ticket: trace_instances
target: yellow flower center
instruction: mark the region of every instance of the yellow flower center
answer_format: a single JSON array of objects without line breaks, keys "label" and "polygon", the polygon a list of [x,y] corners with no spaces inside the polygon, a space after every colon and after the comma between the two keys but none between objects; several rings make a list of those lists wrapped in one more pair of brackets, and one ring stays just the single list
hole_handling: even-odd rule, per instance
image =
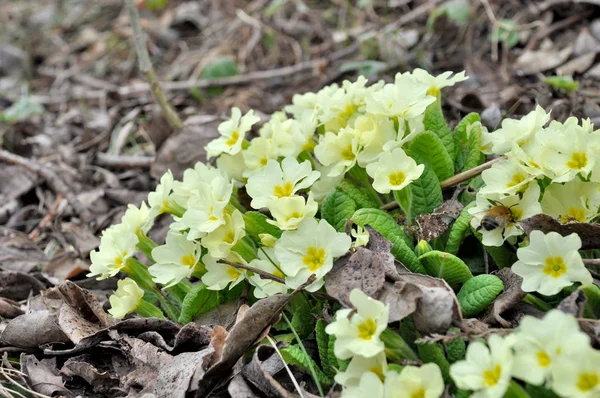
[{"label": "yellow flower center", "polygon": [[567,268],[562,257],[560,255],[555,257],[550,257],[546,258],[545,263],[546,264],[543,270],[544,273],[554,278],[558,278],[559,277],[567,272]]},{"label": "yellow flower center", "polygon": [[367,318],[366,320],[358,325],[358,337],[365,340],[370,340],[375,334],[377,330],[377,325],[375,321],[371,318]]},{"label": "yellow flower center", "polygon": [[348,119],[356,112],[357,108],[357,107],[352,104],[347,104],[343,110],[338,115],[339,117],[344,119]]},{"label": "yellow flower center", "polygon": [[265,156],[263,156],[259,161],[260,166],[264,166],[263,167],[267,165],[268,161],[267,157]]},{"label": "yellow flower center", "polygon": [[426,393],[425,389],[421,387],[421,388],[418,389],[411,393],[410,398],[425,398],[425,393]]},{"label": "yellow flower center", "polygon": [[181,257],[181,263],[189,268],[191,268],[196,264],[196,260],[194,255],[190,253]]},{"label": "yellow flower center", "polygon": [[513,187],[518,185],[525,181],[526,177],[523,174],[517,173],[513,175],[512,178],[506,185],[507,188]]},{"label": "yellow flower center", "polygon": [[403,172],[399,171],[398,172],[394,172],[390,173],[388,177],[390,184],[394,186],[398,186],[402,184],[406,180],[406,176]]},{"label": "yellow flower center", "polygon": [[235,238],[235,234],[233,231],[229,231],[224,237],[224,242],[231,244],[234,242]]},{"label": "yellow flower center", "polygon": [[228,266],[227,271],[227,273],[231,279],[236,279],[240,276],[240,272],[235,268],[230,266]]},{"label": "yellow flower center", "polygon": [[537,169],[541,169],[541,166],[534,161],[530,160],[532,161],[529,161],[529,165],[534,168]]},{"label": "yellow flower center", "polygon": [[308,267],[310,271],[314,271],[320,268],[324,264],[326,251],[322,248],[310,247],[307,250],[307,254],[303,258],[303,263]]},{"label": "yellow flower center", "polygon": [[166,198],[162,203],[162,207],[160,212],[163,213],[168,211],[169,207],[169,202]]},{"label": "yellow flower center", "polygon": [[517,221],[521,219],[523,216],[523,210],[520,208],[515,207],[511,207],[510,210],[513,220]]},{"label": "yellow flower center", "polygon": [[114,268],[115,269],[120,269],[123,267],[124,263],[124,258],[127,254],[128,253],[124,252],[123,253],[121,256],[117,257],[113,260],[115,265]]},{"label": "yellow flower center", "polygon": [[583,152],[574,152],[571,157],[571,158],[572,159],[567,162],[567,166],[571,169],[575,170],[582,169],[586,167],[588,161],[587,158],[587,153]]},{"label": "yellow flower center", "polygon": [[302,151],[307,151],[309,152],[313,150],[316,145],[316,142],[312,139],[312,135],[303,146],[302,149]]},{"label": "yellow flower center", "polygon": [[299,212],[293,212],[287,217],[286,221],[288,221],[294,218],[302,218],[303,216],[303,214]]},{"label": "yellow flower center", "polygon": [[293,192],[293,184],[288,181],[283,184],[284,185],[275,186],[274,189],[274,196],[278,197],[278,198],[291,196]]},{"label": "yellow flower center", "polygon": [[487,386],[491,387],[495,386],[498,382],[500,378],[502,373],[502,369],[500,365],[496,364],[494,368],[486,370],[483,374],[484,382]]},{"label": "yellow flower center", "polygon": [[543,351],[539,351],[536,355],[538,362],[539,366],[542,367],[548,367],[551,363],[551,362],[550,358],[546,352],[542,350]]},{"label": "yellow flower center", "polygon": [[209,211],[211,214],[209,217],[209,220],[212,221],[217,221],[220,219],[212,214],[214,212],[214,206],[211,206],[209,210]]},{"label": "yellow flower center", "polygon": [[230,147],[234,146],[237,142],[240,137],[239,133],[237,131],[233,131],[231,134],[230,138],[226,141],[226,145]]},{"label": "yellow flower center", "polygon": [[559,218],[561,223],[567,223],[573,221],[584,222],[585,220],[585,209],[580,207],[579,208],[575,207],[569,207],[567,214],[563,215],[562,214]]},{"label": "yellow flower center", "polygon": [[346,148],[342,150],[340,154],[343,159],[349,161],[351,161],[355,159],[355,155],[352,149],[352,144],[351,144],[346,147]]},{"label": "yellow flower center", "polygon": [[275,271],[271,272],[273,273],[271,274],[280,278],[285,278],[285,276],[283,272],[278,268],[276,268]]},{"label": "yellow flower center", "polygon": [[385,381],[385,377],[382,366],[375,366],[368,370],[378,376],[379,379],[383,382]]},{"label": "yellow flower center", "polygon": [[600,381],[598,373],[580,373],[577,383],[577,387],[582,391],[589,391],[593,389],[598,385]]},{"label": "yellow flower center", "polygon": [[440,90],[439,88],[435,86],[431,86],[427,91],[426,94],[429,95],[436,97],[440,94]]}]

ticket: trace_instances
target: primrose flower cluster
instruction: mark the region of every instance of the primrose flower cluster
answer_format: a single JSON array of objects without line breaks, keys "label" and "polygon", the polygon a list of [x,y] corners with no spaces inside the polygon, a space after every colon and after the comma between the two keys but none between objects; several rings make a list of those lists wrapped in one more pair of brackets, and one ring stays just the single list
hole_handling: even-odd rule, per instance
[{"label": "primrose flower cluster", "polygon": [[[553,121],[548,124],[551,115],[538,106],[535,110],[519,120],[506,119],[499,130],[484,134],[482,151],[487,154],[504,155],[506,158],[495,163],[481,175],[485,185],[478,191],[475,206],[468,210],[473,216],[470,224],[482,232],[482,244],[489,246],[501,246],[505,240],[524,234],[517,222],[540,213],[549,215],[563,224],[575,222],[590,222],[599,216],[600,207],[600,130],[595,130],[589,119],[580,121],[571,116],[563,123]],[[545,236],[537,230],[531,237],[530,246],[518,250],[519,261],[512,269],[524,278],[523,289],[549,295],[556,294],[564,287],[576,282],[591,283],[593,278],[585,268],[578,251],[582,247],[578,235],[563,238],[554,232]],[[499,210],[503,211],[504,215],[498,215],[495,223],[484,223],[485,217]]]}]

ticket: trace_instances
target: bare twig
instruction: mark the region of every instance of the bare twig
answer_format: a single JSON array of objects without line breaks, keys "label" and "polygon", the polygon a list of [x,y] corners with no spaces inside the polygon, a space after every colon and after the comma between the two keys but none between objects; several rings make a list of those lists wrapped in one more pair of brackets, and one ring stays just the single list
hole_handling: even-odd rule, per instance
[{"label": "bare twig", "polygon": [[[453,176],[440,182],[440,184],[442,189],[453,187],[476,176],[480,174],[484,171],[492,167],[493,164],[505,159],[507,157],[502,156],[495,159],[489,161],[471,169]],[[384,204],[380,209],[385,210],[392,210],[399,207],[398,203],[395,201]]]},{"label": "bare twig", "polygon": [[284,279],[254,267],[247,265],[230,261],[225,259],[222,259],[218,262],[226,264],[235,268],[244,269],[252,272],[260,276],[265,279],[269,279],[280,283],[285,284]]},{"label": "bare twig", "polygon": [[65,197],[60,193],[58,193],[54,202],[48,211],[48,212],[40,222],[36,228],[28,235],[29,239],[33,240],[39,236],[43,228],[50,223],[51,223]]},{"label": "bare twig", "polygon": [[138,58],[139,68],[145,79],[149,84],[150,90],[162,111],[163,115],[169,124],[174,130],[179,131],[182,126],[182,122],[166,97],[150,61],[149,55],[146,46],[144,34],[141,27],[139,14],[134,0],[126,0],[127,7],[130,18],[133,31],[133,37]]},{"label": "bare twig", "polygon": [[152,165],[155,160],[154,156],[133,156],[115,155],[107,153],[99,152],[97,154],[95,163],[100,166],[108,167],[123,168],[148,168]]}]

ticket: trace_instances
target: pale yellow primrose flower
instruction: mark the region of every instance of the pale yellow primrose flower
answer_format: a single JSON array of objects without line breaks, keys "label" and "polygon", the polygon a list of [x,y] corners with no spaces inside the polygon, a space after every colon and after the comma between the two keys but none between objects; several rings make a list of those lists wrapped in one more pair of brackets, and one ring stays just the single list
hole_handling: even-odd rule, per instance
[{"label": "pale yellow primrose flower", "polygon": [[531,184],[522,195],[522,199],[517,195],[504,196],[494,195],[485,196],[480,193],[476,195],[476,205],[467,211],[472,217],[470,223],[473,228],[478,228],[489,209],[500,205],[509,208],[512,215],[512,222],[509,219],[505,227],[500,226],[490,231],[481,228],[482,242],[485,246],[501,246],[506,239],[512,236],[519,236],[524,233],[517,222],[521,220],[543,212],[538,201],[540,193],[540,187],[536,184]]},{"label": "pale yellow primrose flower", "polygon": [[104,231],[101,237],[100,244],[98,249],[90,253],[91,265],[88,277],[99,276],[99,279],[105,279],[117,275],[127,264],[127,260],[135,255],[137,245],[139,240],[138,237],[128,225],[122,224],[118,224],[112,226]]},{"label": "pale yellow primrose flower", "polygon": [[255,115],[252,109],[242,117],[239,107],[232,108],[231,119],[223,122],[218,126],[218,130],[221,135],[220,137],[210,142],[205,148],[208,160],[223,153],[234,155],[241,151],[243,141],[247,132],[251,130],[252,126],[261,119]]},{"label": "pale yellow primrose flower", "polygon": [[236,209],[230,215],[226,213],[224,215],[225,223],[202,238],[201,241],[202,246],[208,250],[212,258],[226,258],[229,254],[232,248],[246,235],[245,230],[245,224],[242,213]]},{"label": "pale yellow primrose flower", "polygon": [[403,74],[397,73],[394,84],[386,84],[383,88],[372,93],[366,101],[366,111],[369,113],[388,116],[394,118],[410,119],[422,115],[427,107],[437,99],[433,96],[427,94],[428,86],[421,84],[416,84],[412,76],[408,73]]},{"label": "pale yellow primrose flower", "polygon": [[405,366],[401,373],[393,372],[387,372],[384,385],[384,396],[386,398],[439,398],[443,394],[445,387],[441,371],[438,365],[434,363],[428,363],[420,367],[412,366]]},{"label": "pale yellow primrose flower", "polygon": [[[239,182],[244,181],[243,173],[245,169],[245,163],[243,155],[243,152],[238,152],[236,155],[222,154],[217,158],[216,163],[218,169],[224,171],[230,180],[235,180]],[[242,184],[239,183],[235,185],[241,186]]]},{"label": "pale yellow primrose flower", "polygon": [[357,117],[354,123],[353,133],[358,137],[358,143],[361,149],[357,156],[357,161],[360,167],[364,167],[368,164],[374,162],[384,150],[384,145],[389,142],[397,139],[397,133],[394,127],[394,122],[388,117],[368,114]]},{"label": "pale yellow primrose flower", "polygon": [[258,137],[252,140],[248,149],[241,152],[245,165],[242,175],[247,178],[262,171],[270,159],[276,160],[278,156],[276,144],[274,143],[272,138]]},{"label": "pale yellow primrose flower", "polygon": [[296,231],[284,231],[281,237],[276,243],[274,247],[276,255],[280,262],[282,271],[286,274],[285,282],[288,287],[295,289],[307,281],[312,274],[316,275],[316,280],[305,289],[310,292],[314,292],[324,285],[323,277],[333,268],[333,259],[346,253],[352,244],[349,236],[343,233],[339,233],[325,220],[318,221],[313,218],[304,219]]},{"label": "pale yellow primrose flower", "polygon": [[170,287],[191,276],[201,256],[201,245],[193,241],[189,240],[185,234],[171,230],[167,234],[164,245],[155,247],[152,251],[152,256],[156,263],[148,268],[154,282]]},{"label": "pale yellow primrose flower", "polygon": [[131,313],[136,310],[144,295],[144,290],[138,287],[137,283],[133,279],[127,278],[117,281],[117,290],[109,297],[109,301],[112,307],[108,311],[115,319],[123,319],[126,315]]},{"label": "pale yellow primrose flower", "polygon": [[[202,276],[201,280],[206,285],[208,290],[224,290],[228,285],[230,290],[245,279],[245,271],[220,262],[208,254],[205,254],[202,259],[207,271],[207,273]],[[238,254],[232,251],[226,259],[231,262],[240,263],[247,265],[247,262]]]},{"label": "pale yellow primrose flower", "polygon": [[263,137],[272,139],[277,157],[292,157],[296,158],[302,151],[306,150],[310,151],[314,147],[314,143],[312,139],[316,130],[316,123],[309,120],[300,121],[293,119],[281,120],[273,117],[270,121],[272,131],[270,136],[260,135]]},{"label": "pale yellow primrose flower", "polygon": [[290,230],[297,229],[301,222],[305,219],[314,217],[318,209],[318,204],[313,200],[313,196],[310,192],[308,197],[306,200],[304,197],[295,195],[290,197],[283,197],[269,200],[268,207],[275,220],[267,219],[268,223],[275,225],[282,230]]},{"label": "pale yellow primrose flower", "polygon": [[[275,253],[274,249],[266,247],[258,250],[257,258],[251,261],[249,265],[253,267],[269,273],[280,278],[285,278],[285,276],[281,270],[281,267]],[[287,286],[276,281],[261,278],[258,274],[254,274],[248,277],[252,285],[257,286],[254,290],[254,296],[260,299],[280,293],[285,293],[289,290]]]},{"label": "pale yellow primrose flower", "polygon": [[364,373],[371,372],[377,375],[383,382],[388,368],[385,353],[381,352],[374,356],[370,357],[354,356],[345,371],[337,373],[334,378],[336,382],[346,388],[359,386],[361,378]]},{"label": "pale yellow primrose flower", "polygon": [[333,177],[328,177],[330,167],[325,167],[318,164],[317,163],[316,168],[321,174],[318,180],[311,186],[310,191],[317,202],[321,202],[344,178],[344,173]]},{"label": "pale yellow primrose flower", "polygon": [[376,398],[383,397],[384,391],[384,386],[382,381],[379,376],[371,372],[364,372],[360,378],[358,385],[353,385],[347,388],[342,391],[341,398],[362,398],[369,397]]},{"label": "pale yellow primrose flower", "polygon": [[437,96],[443,88],[453,86],[457,83],[464,81],[469,78],[465,75],[465,71],[455,73],[448,71],[436,76],[432,75],[423,69],[417,68],[412,71],[412,76],[414,81],[419,84],[427,86],[427,94]]},{"label": "pale yellow primrose flower", "polygon": [[160,214],[167,212],[169,210],[173,200],[171,197],[171,193],[173,189],[174,183],[174,179],[172,174],[169,169],[166,173],[161,176],[160,181],[156,188],[154,192],[150,192],[148,195],[148,202],[152,210]]},{"label": "pale yellow primrose flower", "polygon": [[544,213],[553,217],[563,224],[571,222],[588,222],[598,215],[598,198],[600,197],[598,189],[599,185],[591,182],[583,182],[577,179],[563,184],[552,183],[545,189],[541,204]]},{"label": "pale yellow primrose flower", "polygon": [[129,204],[127,210],[121,219],[121,223],[128,226],[136,235],[141,233],[145,234],[153,227],[154,219],[158,213],[154,209],[147,206],[145,202],[142,202],[139,210],[134,204]]},{"label": "pale yellow primrose flower", "polygon": [[491,168],[482,172],[481,176],[486,185],[480,189],[481,195],[496,194],[512,195],[524,191],[527,187],[535,178],[513,161],[509,160],[503,160],[493,164]]},{"label": "pale yellow primrose flower", "polygon": [[266,233],[258,234],[258,235],[262,245],[268,248],[273,248],[277,240],[278,239],[274,236],[270,234]]},{"label": "pale yellow primrose flower", "polygon": [[492,143],[492,152],[501,155],[510,151],[514,143],[520,147],[529,142],[537,131],[541,130],[550,118],[550,113],[546,113],[544,109],[538,105],[535,110],[526,115],[519,120],[511,119],[503,119],[501,128],[489,134],[489,137]]},{"label": "pale yellow primrose flower", "polygon": [[518,329],[514,333],[514,342],[513,346],[515,354],[512,372],[513,376],[534,385],[541,385],[550,380],[553,368],[562,361],[566,361],[565,355],[571,352],[577,352],[584,350],[590,346],[590,338],[580,330],[579,325],[574,316],[564,313],[560,310],[554,309],[546,314],[542,320],[531,316],[526,316],[521,319]]},{"label": "pale yellow primrose flower", "polygon": [[330,168],[327,176],[332,177],[338,176],[344,173],[353,167],[356,163],[359,150],[359,140],[352,128],[343,128],[338,133],[328,132],[323,136],[321,136],[318,144],[314,149],[315,155],[321,164]]},{"label": "pale yellow primrose flower", "polygon": [[353,243],[353,247],[365,246],[368,244],[369,240],[369,231],[358,225],[357,224],[356,229],[351,229],[351,236],[355,238],[355,240]]},{"label": "pale yellow primrose flower", "polygon": [[517,249],[517,256],[519,260],[512,267],[513,272],[523,278],[522,289],[527,292],[536,292],[546,295],[553,295],[558,293],[565,287],[570,286],[575,282],[580,282],[585,285],[593,283],[593,279],[590,273],[586,268],[578,251],[582,244],[578,235],[574,233],[566,237],[554,232],[544,233],[536,229],[529,236],[529,246]]},{"label": "pale yellow primrose flower", "polygon": [[562,397],[569,398],[595,398],[600,397],[600,351],[589,348],[569,352],[552,368],[553,386],[553,390]]},{"label": "pale yellow primrose flower", "polygon": [[386,194],[393,190],[401,190],[413,181],[419,178],[422,174],[424,169],[424,165],[419,165],[400,148],[397,148],[392,151],[382,153],[377,161],[366,166],[367,174],[373,178],[373,187],[378,193]]},{"label": "pale yellow primrose flower", "polygon": [[467,348],[466,359],[454,363],[450,368],[450,374],[457,387],[474,391],[470,398],[498,398],[503,397],[509,385],[511,378],[511,371],[513,363],[513,355],[511,349],[511,339],[504,339],[497,335],[491,335],[488,340],[488,347],[479,341],[471,342]]},{"label": "pale yellow primrose flower", "polygon": [[306,160],[300,164],[295,158],[289,157],[283,159],[281,166],[276,160],[269,160],[266,167],[259,173],[250,177],[246,185],[247,194],[252,197],[251,206],[256,209],[258,209],[269,206],[271,199],[274,199],[291,196],[301,189],[309,188],[320,176],[319,171],[313,171],[310,161]]},{"label": "pale yellow primrose flower", "polygon": [[328,325],[325,329],[327,333],[336,337],[334,348],[335,356],[341,359],[346,359],[358,355],[365,357],[373,357],[384,351],[384,345],[379,336],[387,327],[389,315],[389,306],[368,296],[359,289],[354,289],[350,294],[350,301],[357,310],[343,309],[336,312],[336,320]]}]

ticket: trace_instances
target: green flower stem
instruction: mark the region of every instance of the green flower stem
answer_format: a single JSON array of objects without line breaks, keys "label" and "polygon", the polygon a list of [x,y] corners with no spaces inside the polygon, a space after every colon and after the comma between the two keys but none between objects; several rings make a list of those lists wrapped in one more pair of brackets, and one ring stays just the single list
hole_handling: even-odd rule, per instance
[{"label": "green flower stem", "polygon": [[[242,204],[240,202],[238,197],[237,196],[236,192],[233,192],[235,193],[231,195],[230,201],[228,205],[240,211],[242,214],[246,212],[246,210]],[[230,207],[231,211],[231,213],[233,213],[233,209]]]},{"label": "green flower stem", "polygon": [[158,290],[155,283],[153,282],[151,274],[149,272],[147,267],[136,259],[134,258],[129,258],[127,261],[126,266],[121,270],[125,273],[132,279],[142,288],[148,291],[155,292]]},{"label": "green flower stem", "polygon": [[309,161],[314,171],[315,167],[314,161],[313,159],[309,152],[307,150],[303,150],[298,156],[298,162],[302,163],[303,162],[307,160]]},{"label": "green flower stem", "polygon": [[184,300],[186,295],[190,292],[191,288],[191,286],[188,281],[187,285],[184,281],[178,283],[177,284],[166,289],[178,302],[179,304],[183,303]]},{"label": "green flower stem", "polygon": [[530,396],[518,383],[513,380],[510,383],[508,388],[504,396],[504,398],[530,398]]},{"label": "green flower stem", "polygon": [[173,200],[169,200],[168,207],[167,205],[166,211],[174,216],[178,217],[182,217],[186,210],[185,208],[176,203]]},{"label": "green flower stem", "polygon": [[553,307],[547,303],[543,300],[534,295],[530,294],[527,294],[523,299],[522,301],[526,303],[530,304],[534,306],[538,309],[545,312],[551,311]]},{"label": "green flower stem", "polygon": [[152,256],[152,251],[157,245],[152,239],[148,237],[140,231],[137,235],[139,240],[137,247],[147,257],[149,261],[153,263],[155,262]]},{"label": "green flower stem", "polygon": [[365,169],[356,165],[351,168],[348,172],[350,176],[364,187],[369,195],[379,206],[383,205],[380,195],[373,188]]},{"label": "green flower stem", "polygon": [[169,300],[162,291],[159,291],[158,298],[160,304],[162,309],[169,319],[177,323],[178,321],[180,312]]},{"label": "green flower stem", "polygon": [[234,245],[232,249],[237,253],[245,260],[249,262],[256,258],[256,254],[254,246],[251,241],[249,237],[244,237]]},{"label": "green flower stem", "polygon": [[164,315],[161,310],[152,304],[143,300],[141,300],[136,309],[137,314],[145,318],[154,318],[165,319]]},{"label": "green flower stem", "polygon": [[385,346],[385,351],[386,357],[392,361],[396,361],[404,359],[414,360],[418,360],[419,358],[401,336],[388,328],[383,331],[380,337]]}]

